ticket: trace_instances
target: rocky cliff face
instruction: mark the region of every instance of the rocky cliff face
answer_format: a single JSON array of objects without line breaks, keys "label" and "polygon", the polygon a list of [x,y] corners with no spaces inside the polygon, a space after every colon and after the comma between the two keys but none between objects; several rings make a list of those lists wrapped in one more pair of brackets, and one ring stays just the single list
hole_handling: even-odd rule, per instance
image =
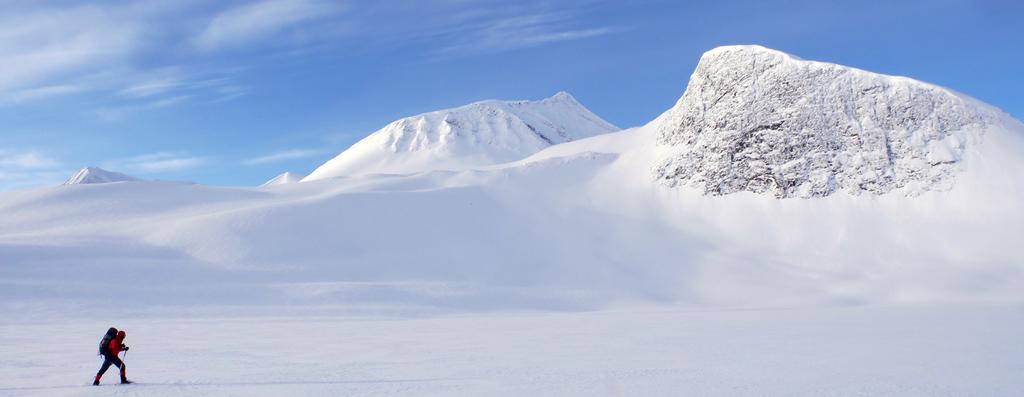
[{"label": "rocky cliff face", "polygon": [[680,101],[656,121],[659,144],[669,153],[655,165],[654,176],[668,186],[691,186],[713,196],[745,191],[775,195],[780,198],[826,196],[841,190],[854,194],[883,194],[894,192],[910,195],[951,187],[966,149],[980,142],[981,131],[996,118],[993,110],[951,91],[907,78],[886,76],[828,63],[805,61],[784,53],[756,46],[719,47],[703,55]]}]

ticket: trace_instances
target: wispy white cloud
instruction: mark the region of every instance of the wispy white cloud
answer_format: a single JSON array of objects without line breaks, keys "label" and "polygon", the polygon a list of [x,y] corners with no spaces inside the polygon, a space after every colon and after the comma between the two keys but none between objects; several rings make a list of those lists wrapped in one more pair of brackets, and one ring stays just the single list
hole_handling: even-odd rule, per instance
[{"label": "wispy white cloud", "polygon": [[454,35],[451,39],[451,44],[442,47],[437,52],[441,54],[462,54],[484,52],[499,52],[539,46],[559,42],[578,40],[622,32],[625,28],[612,26],[588,27],[574,27],[568,14],[554,12],[548,13],[503,16],[496,18],[485,18],[483,23],[476,23]]},{"label": "wispy white cloud", "polygon": [[262,0],[213,3],[186,1],[127,1],[82,3],[4,2],[0,24],[0,105],[20,104],[77,93],[115,94],[120,105],[107,100],[97,101],[108,107],[145,104],[186,95],[198,103],[214,104],[233,100],[253,90],[236,81],[202,86],[202,82],[217,81],[219,73],[208,70],[224,66],[219,50],[230,48],[270,48],[298,56],[346,47],[371,46],[368,51],[385,51],[412,46],[429,55],[465,55],[513,50],[609,35],[624,30],[615,26],[591,26],[581,21],[575,11],[590,2],[509,2],[470,0],[429,2],[411,2],[400,7],[366,0]]},{"label": "wispy white cloud", "polygon": [[0,149],[0,190],[7,190],[57,184],[67,177],[68,171],[61,169],[62,162],[44,153],[34,150],[8,149]]},{"label": "wispy white cloud", "polygon": [[9,105],[18,104],[55,97],[63,96],[87,91],[88,87],[84,85],[70,84],[64,84],[62,85],[51,85],[25,89],[16,90],[4,93],[0,93],[0,105]]},{"label": "wispy white cloud", "polygon": [[292,149],[289,150],[278,152],[267,155],[244,160],[241,164],[248,165],[255,165],[279,162],[284,161],[311,157],[323,154],[325,151],[321,149]]},{"label": "wispy white cloud", "polygon": [[237,83],[231,70],[219,72],[197,73],[188,73],[178,68],[167,68],[146,73],[137,78],[135,83],[120,91],[121,96],[131,101],[127,104],[116,106],[108,106],[98,110],[97,115],[104,120],[119,120],[139,112],[179,105],[189,102],[205,104],[215,104],[236,99],[249,93],[250,89]]},{"label": "wispy white cloud", "polygon": [[92,110],[89,114],[99,120],[106,122],[113,122],[123,120],[133,113],[136,107],[125,106],[115,107],[111,107],[102,107]]},{"label": "wispy white cloud", "polygon": [[202,50],[214,50],[243,44],[264,38],[305,22],[330,16],[342,10],[340,3],[314,0],[264,0],[229,9],[214,16],[206,27],[195,39],[195,45]]},{"label": "wispy white cloud", "polygon": [[[208,14],[198,1],[159,2],[149,1],[120,2],[70,3],[59,6],[44,2],[4,3],[0,20],[0,105],[22,105],[34,101],[85,92],[103,94],[114,93],[124,104],[170,103],[164,96],[181,97],[186,90],[190,96],[200,95],[206,89],[214,99],[223,98],[216,85],[204,86],[197,84],[221,73],[191,64],[192,57],[186,52],[173,55],[173,43],[186,42],[197,33],[190,21]],[[159,63],[139,62],[157,53],[161,54]],[[167,56],[169,48],[173,56]]]},{"label": "wispy white cloud", "polygon": [[22,150],[0,149],[0,168],[9,169],[20,169],[25,170],[54,168],[62,165],[59,161],[34,150]]},{"label": "wispy white cloud", "polygon": [[629,30],[628,26],[590,22],[586,16],[588,12],[600,8],[602,1],[581,0],[545,1],[452,0],[426,3],[420,2],[397,8],[385,4],[370,8],[370,13],[354,18],[358,24],[356,31],[359,39],[384,48],[391,46],[420,49],[427,54],[443,59],[453,56],[470,56],[483,53],[495,53],[600,37],[619,33]]},{"label": "wispy white cloud", "polygon": [[25,170],[13,171],[0,169],[0,191],[6,191],[27,188],[32,188],[44,186],[53,186],[61,184],[70,176],[73,171],[69,170]]},{"label": "wispy white cloud", "polygon": [[186,102],[192,97],[188,95],[176,95],[178,96],[168,97],[153,101],[147,104],[147,107],[152,108],[160,108],[174,106]]},{"label": "wispy white cloud", "polygon": [[210,160],[203,157],[190,156],[185,153],[175,152],[160,152],[113,160],[103,163],[102,167],[115,171],[130,173],[159,173],[186,170],[206,164]]},{"label": "wispy white cloud", "polygon": [[234,85],[224,85],[214,88],[213,90],[218,96],[208,102],[208,103],[212,104],[231,101],[246,95],[251,91],[248,88]]},{"label": "wispy white cloud", "polygon": [[184,104],[190,101],[193,97],[190,95],[175,95],[149,100],[146,102],[115,106],[107,106],[94,109],[91,114],[101,121],[110,122],[121,121],[127,119],[140,112],[157,109],[167,108]]},{"label": "wispy white cloud", "polygon": [[89,6],[78,6],[58,9],[39,9],[6,13],[0,16],[0,74],[0,92],[56,85],[51,81],[121,61],[139,45],[142,30],[133,19],[122,19],[111,9]]},{"label": "wispy white cloud", "polygon": [[132,85],[120,91],[122,95],[133,98],[141,98],[155,96],[169,91],[181,85],[182,81],[173,77],[163,77],[146,81]]}]

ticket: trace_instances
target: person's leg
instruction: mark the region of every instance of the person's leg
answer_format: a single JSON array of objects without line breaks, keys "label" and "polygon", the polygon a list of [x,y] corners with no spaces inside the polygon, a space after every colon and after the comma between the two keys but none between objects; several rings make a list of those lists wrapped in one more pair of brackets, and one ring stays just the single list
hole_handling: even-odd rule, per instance
[{"label": "person's leg", "polygon": [[93,385],[99,385],[99,382],[104,373],[105,373],[112,363],[109,356],[104,356],[104,361],[96,375]]},{"label": "person's leg", "polygon": [[113,365],[117,366],[120,370],[120,375],[121,383],[130,383],[126,377],[126,366],[123,362],[119,357],[114,356],[111,360]]}]

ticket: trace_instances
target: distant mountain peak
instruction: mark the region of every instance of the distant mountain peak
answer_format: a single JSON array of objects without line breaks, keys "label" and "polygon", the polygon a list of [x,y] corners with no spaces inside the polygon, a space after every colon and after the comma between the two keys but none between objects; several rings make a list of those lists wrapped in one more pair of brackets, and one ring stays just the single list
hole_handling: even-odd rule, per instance
[{"label": "distant mountain peak", "polygon": [[108,171],[98,167],[86,167],[79,170],[66,181],[64,185],[94,184],[127,181],[137,181],[138,179],[118,172]]},{"label": "distant mountain peak", "polygon": [[853,194],[884,194],[895,190],[911,196],[930,190],[945,190],[951,187],[968,147],[980,141],[983,130],[995,120],[997,111],[977,101],[940,87],[903,77],[888,76],[825,62],[809,61],[775,50],[753,45],[718,47],[703,54],[680,101],[656,121],[659,145],[670,149],[655,168],[654,176],[668,186],[689,186],[714,196],[744,191],[770,194],[780,198],[826,196],[840,190]]},{"label": "distant mountain peak", "polygon": [[301,181],[304,177],[303,175],[290,172],[285,172],[280,174],[261,185],[261,187],[294,183]]},{"label": "distant mountain peak", "polygon": [[798,61],[802,61],[803,59],[790,53],[754,44],[748,44],[746,45],[730,45],[720,46],[707,51],[701,56],[702,60],[705,58],[712,58],[722,56],[731,53],[743,53],[752,55],[757,54],[782,57]]},{"label": "distant mountain peak", "polygon": [[340,176],[379,173],[411,173],[435,170],[456,170],[520,160],[549,146],[620,130],[583,107],[571,94],[560,92],[548,98],[534,101],[524,100],[514,101],[486,100],[459,107],[430,112],[400,119],[373,133],[312,172],[305,180],[311,180]]},{"label": "distant mountain peak", "polygon": [[575,97],[566,91],[560,91],[550,97],[542,100],[543,101],[555,101],[568,102],[573,103],[579,105],[579,103]]}]

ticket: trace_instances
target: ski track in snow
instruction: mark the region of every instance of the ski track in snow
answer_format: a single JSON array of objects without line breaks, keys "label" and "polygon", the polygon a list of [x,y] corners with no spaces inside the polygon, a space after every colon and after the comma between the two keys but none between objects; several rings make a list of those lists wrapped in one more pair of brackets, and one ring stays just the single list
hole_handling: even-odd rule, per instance
[{"label": "ski track in snow", "polygon": [[[956,305],[757,310],[709,310],[678,308],[636,308],[580,313],[514,313],[411,317],[258,317],[126,318],[107,321],[74,320],[0,326],[0,396],[345,395],[631,396],[714,395],[806,396],[839,395],[1015,396],[1024,393],[1024,345],[1017,342],[1024,329],[1024,307],[1001,305]],[[139,385],[116,386],[116,371],[108,372],[101,388],[88,385],[99,364],[93,347],[105,328],[113,324],[129,331],[128,373]]]}]

